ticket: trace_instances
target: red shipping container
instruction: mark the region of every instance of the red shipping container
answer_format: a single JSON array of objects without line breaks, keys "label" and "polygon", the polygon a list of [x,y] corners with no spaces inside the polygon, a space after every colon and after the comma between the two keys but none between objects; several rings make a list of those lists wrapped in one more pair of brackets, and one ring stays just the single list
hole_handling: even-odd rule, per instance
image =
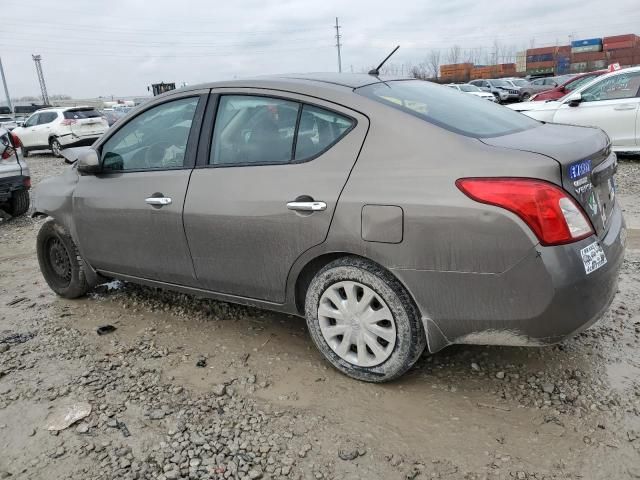
[{"label": "red shipping container", "polygon": [[621,42],[611,42],[605,43],[603,47],[605,51],[624,49],[631,48],[637,46],[637,42],[631,41],[625,41]]},{"label": "red shipping container", "polygon": [[628,58],[638,56],[640,56],[640,48],[630,48],[628,49],[612,50],[608,52],[610,61],[616,61],[622,58]]},{"label": "red shipping container", "polygon": [[603,60],[607,60],[608,57],[606,52],[584,52],[582,53],[577,53],[572,55],[572,63],[587,62]]},{"label": "red shipping container", "polygon": [[556,46],[551,46],[553,47],[544,47],[528,49],[526,52],[527,57],[528,56],[535,55],[550,54],[549,53],[553,54],[555,53],[557,48]]},{"label": "red shipping container", "polygon": [[546,68],[555,67],[556,63],[555,61],[547,61],[545,62],[527,62],[527,68],[528,70],[533,69]]},{"label": "red shipping container", "polygon": [[605,37],[603,39],[603,43],[610,43],[625,42],[630,41],[635,42],[639,41],[640,37],[634,34],[624,34],[626,35],[621,35]]},{"label": "red shipping container", "polygon": [[561,46],[557,47],[557,53],[560,54],[570,54],[571,52],[571,45],[563,45],[565,46]]}]

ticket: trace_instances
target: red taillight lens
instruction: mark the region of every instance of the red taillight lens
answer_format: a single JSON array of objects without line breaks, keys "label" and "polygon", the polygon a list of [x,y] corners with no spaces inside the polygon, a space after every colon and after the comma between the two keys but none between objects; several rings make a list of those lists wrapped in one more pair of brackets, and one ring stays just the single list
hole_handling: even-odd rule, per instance
[{"label": "red taillight lens", "polygon": [[464,178],[456,181],[457,187],[470,198],[479,202],[507,209],[520,217],[533,231],[543,245],[556,245],[570,243],[588,237],[594,233],[590,223],[583,211],[565,191],[556,185],[540,180],[521,178]]},{"label": "red taillight lens", "polygon": [[14,149],[11,147],[6,147],[2,154],[1,153],[0,157],[2,160],[6,160],[10,158],[14,153]]},{"label": "red taillight lens", "polygon": [[75,119],[64,119],[63,121],[62,119],[61,125],[69,126],[77,123],[77,120]]},{"label": "red taillight lens", "polygon": [[25,177],[23,180],[23,186],[27,188],[31,188],[31,181],[30,177]]},{"label": "red taillight lens", "polygon": [[11,133],[11,137],[15,148],[21,148],[22,146],[22,145],[21,141],[17,135],[12,132]]}]

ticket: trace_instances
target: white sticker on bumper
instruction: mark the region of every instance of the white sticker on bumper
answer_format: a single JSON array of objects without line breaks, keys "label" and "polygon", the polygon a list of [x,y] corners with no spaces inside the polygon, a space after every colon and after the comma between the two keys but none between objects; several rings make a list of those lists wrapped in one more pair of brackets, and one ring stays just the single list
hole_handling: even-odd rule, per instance
[{"label": "white sticker on bumper", "polygon": [[585,269],[587,275],[591,273],[605,265],[607,261],[604,251],[597,241],[580,250],[581,255]]}]

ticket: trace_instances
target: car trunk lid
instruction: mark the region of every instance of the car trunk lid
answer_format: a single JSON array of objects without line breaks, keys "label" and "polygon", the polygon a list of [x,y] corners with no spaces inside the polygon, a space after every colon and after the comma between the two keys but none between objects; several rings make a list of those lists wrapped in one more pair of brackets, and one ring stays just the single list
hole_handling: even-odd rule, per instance
[{"label": "car trunk lid", "polygon": [[615,153],[611,152],[610,141],[604,132],[600,129],[551,124],[544,124],[537,128],[499,137],[480,139],[487,145],[542,154],[556,160],[560,167],[561,185],[581,206],[589,218],[598,236],[602,237],[606,234],[615,202],[615,188],[614,175],[617,169],[617,159]]}]

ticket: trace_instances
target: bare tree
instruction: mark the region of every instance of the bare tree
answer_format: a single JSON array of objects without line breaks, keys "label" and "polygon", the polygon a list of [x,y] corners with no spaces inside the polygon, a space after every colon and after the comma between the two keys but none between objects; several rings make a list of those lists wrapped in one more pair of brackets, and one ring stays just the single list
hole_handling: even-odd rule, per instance
[{"label": "bare tree", "polygon": [[441,51],[438,49],[432,49],[427,53],[426,63],[428,67],[429,71],[433,78],[438,79],[439,77],[439,69],[441,62]]},{"label": "bare tree", "polygon": [[418,79],[425,80],[429,78],[428,70],[427,66],[423,63],[422,64],[416,65],[411,67],[409,73],[411,77]]},{"label": "bare tree", "polygon": [[450,64],[458,64],[461,60],[462,56],[461,51],[461,47],[458,45],[453,45],[449,50],[447,56],[447,63]]}]

